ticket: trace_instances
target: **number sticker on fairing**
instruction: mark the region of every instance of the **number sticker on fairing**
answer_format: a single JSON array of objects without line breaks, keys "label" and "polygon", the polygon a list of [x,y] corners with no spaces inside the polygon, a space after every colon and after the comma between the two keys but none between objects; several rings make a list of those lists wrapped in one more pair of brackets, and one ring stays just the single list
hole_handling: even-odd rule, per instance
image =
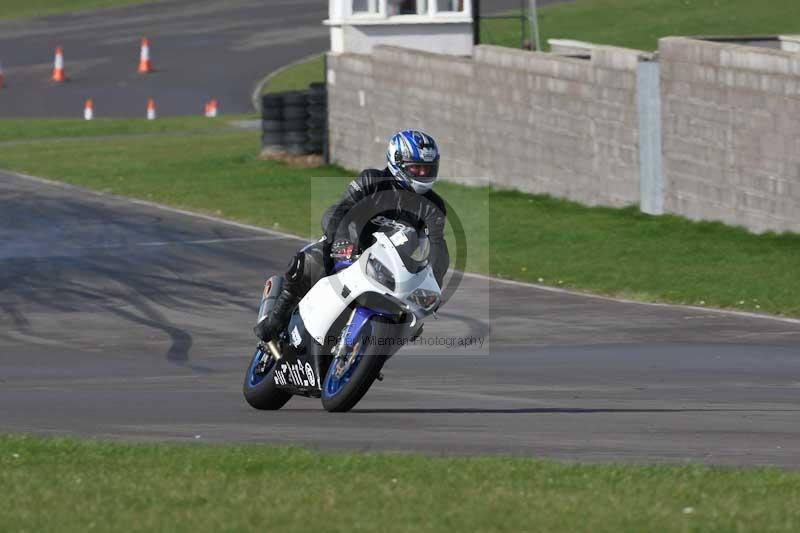
[{"label": "number sticker on fairing", "polygon": [[311,386],[315,386],[316,382],[316,380],[314,372],[310,364],[311,363],[306,363],[305,368],[305,373]]},{"label": "number sticker on fairing", "polygon": [[[287,384],[286,379],[284,374],[284,370],[277,368],[276,369],[274,375],[274,381],[276,385],[285,385]],[[283,366],[286,367],[285,363]]]},{"label": "number sticker on fairing", "polygon": [[291,345],[295,347],[299,347],[302,342],[302,338],[300,334],[299,330],[297,326],[295,326],[291,333]]},{"label": "number sticker on fairing", "polygon": [[310,363],[305,363],[304,367],[299,361],[293,364],[285,363],[281,364],[279,368],[276,368],[274,380],[277,385],[283,386],[290,384],[300,387],[316,386],[317,380],[316,376]]}]

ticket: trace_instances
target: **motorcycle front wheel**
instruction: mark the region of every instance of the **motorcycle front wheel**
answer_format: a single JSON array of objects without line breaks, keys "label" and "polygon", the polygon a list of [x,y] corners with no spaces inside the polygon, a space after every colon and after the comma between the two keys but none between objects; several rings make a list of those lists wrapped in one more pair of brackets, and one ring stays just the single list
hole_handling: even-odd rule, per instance
[{"label": "motorcycle front wheel", "polygon": [[322,386],[321,397],[323,407],[330,412],[346,412],[352,409],[364,396],[378,376],[389,354],[386,347],[375,341],[386,337],[389,332],[388,324],[378,321],[370,320],[362,329],[354,346],[349,348],[344,357],[334,359],[329,367]]}]

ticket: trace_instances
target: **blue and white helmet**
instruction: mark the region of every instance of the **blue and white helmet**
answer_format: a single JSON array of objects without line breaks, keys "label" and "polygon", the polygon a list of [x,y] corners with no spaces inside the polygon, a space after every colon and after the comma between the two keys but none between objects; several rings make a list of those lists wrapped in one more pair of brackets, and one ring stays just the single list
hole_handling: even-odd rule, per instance
[{"label": "blue and white helmet", "polygon": [[437,179],[440,156],[436,141],[429,135],[420,131],[412,130],[405,130],[396,134],[390,141],[387,152],[388,167],[393,176],[407,187],[420,194],[424,194],[432,188]]}]

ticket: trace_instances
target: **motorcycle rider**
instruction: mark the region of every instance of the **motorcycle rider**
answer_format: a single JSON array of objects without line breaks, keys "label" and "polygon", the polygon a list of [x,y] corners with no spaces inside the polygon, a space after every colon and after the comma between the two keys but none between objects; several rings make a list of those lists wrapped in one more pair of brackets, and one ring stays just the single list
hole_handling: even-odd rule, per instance
[{"label": "motorcycle rider", "polygon": [[292,258],[285,274],[285,283],[268,318],[256,326],[256,335],[264,341],[272,339],[287,325],[293,308],[318,281],[332,272],[335,260],[349,259],[354,250],[358,250],[362,240],[380,226],[389,225],[393,227],[408,225],[415,229],[426,229],[430,244],[430,262],[436,279],[441,287],[449,265],[449,253],[444,237],[446,214],[444,200],[431,189],[437,180],[440,155],[436,141],[428,134],[415,130],[404,130],[393,136],[387,150],[387,167],[382,170],[366,169],[351,183],[338,202],[326,210],[322,220],[324,235],[320,240],[304,247]]}]

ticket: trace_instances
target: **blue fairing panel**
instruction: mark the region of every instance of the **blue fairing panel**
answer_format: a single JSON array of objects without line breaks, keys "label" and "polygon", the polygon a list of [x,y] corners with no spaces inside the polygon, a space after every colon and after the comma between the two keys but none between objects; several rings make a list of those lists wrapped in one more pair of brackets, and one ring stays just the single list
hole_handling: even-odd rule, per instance
[{"label": "blue fairing panel", "polygon": [[364,307],[358,307],[347,331],[346,336],[346,344],[351,347],[357,343],[359,333],[360,333],[366,323],[375,316],[389,316],[379,311]]},{"label": "blue fairing panel", "polygon": [[354,263],[351,261],[337,261],[334,266],[333,271],[333,273],[337,273],[342,270],[351,266]]}]

